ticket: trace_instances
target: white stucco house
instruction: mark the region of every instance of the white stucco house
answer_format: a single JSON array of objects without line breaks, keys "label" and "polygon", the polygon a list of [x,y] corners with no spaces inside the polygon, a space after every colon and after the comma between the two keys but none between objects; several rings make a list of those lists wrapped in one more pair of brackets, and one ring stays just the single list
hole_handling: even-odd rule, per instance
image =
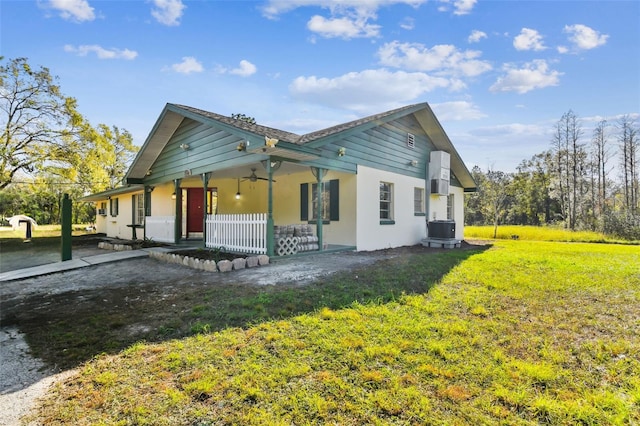
[{"label": "white stucco house", "polygon": [[181,105],[167,103],[128,171],[122,187],[85,197],[83,201],[94,201],[97,208],[96,231],[122,239],[146,238],[169,243],[198,238],[205,247],[224,247],[228,250],[275,255],[307,250],[372,250],[418,244],[428,237],[462,240],[464,230],[463,193],[475,191],[476,183],[427,103],[420,103],[385,112],[304,135],[300,135]]}]

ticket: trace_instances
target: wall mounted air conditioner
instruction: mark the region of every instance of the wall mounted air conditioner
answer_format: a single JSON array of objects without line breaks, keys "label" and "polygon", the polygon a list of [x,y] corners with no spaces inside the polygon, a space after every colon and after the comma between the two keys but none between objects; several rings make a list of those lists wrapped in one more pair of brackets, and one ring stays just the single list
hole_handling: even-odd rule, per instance
[{"label": "wall mounted air conditioner", "polygon": [[106,209],[98,209],[98,215],[105,216],[107,215],[107,213]]},{"label": "wall mounted air conditioner", "polygon": [[450,154],[444,151],[433,151],[430,153],[429,172],[429,177],[431,181],[431,194],[444,195],[449,195],[450,169]]},{"label": "wall mounted air conditioner", "polygon": [[431,194],[444,195],[449,195],[449,182],[448,180],[440,179],[432,179],[431,182]]}]

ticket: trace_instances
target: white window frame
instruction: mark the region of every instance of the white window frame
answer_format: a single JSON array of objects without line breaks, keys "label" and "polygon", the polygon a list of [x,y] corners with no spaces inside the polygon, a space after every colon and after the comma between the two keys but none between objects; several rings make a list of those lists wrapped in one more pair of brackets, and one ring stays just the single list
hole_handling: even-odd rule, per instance
[{"label": "white window frame", "polygon": [[425,215],[425,199],[424,197],[425,193],[425,189],[418,187],[414,187],[414,215]]},{"label": "white window frame", "polygon": [[394,222],[394,215],[393,206],[394,208],[393,198],[394,194],[393,183],[380,181],[379,186],[379,214],[381,222]]},{"label": "white window frame", "polygon": [[455,220],[455,198],[454,194],[449,194],[447,197],[447,220]]},{"label": "white window frame", "polygon": [[144,193],[137,194],[133,194],[133,211],[132,224],[137,225],[143,225],[144,223],[145,214],[144,197]]}]

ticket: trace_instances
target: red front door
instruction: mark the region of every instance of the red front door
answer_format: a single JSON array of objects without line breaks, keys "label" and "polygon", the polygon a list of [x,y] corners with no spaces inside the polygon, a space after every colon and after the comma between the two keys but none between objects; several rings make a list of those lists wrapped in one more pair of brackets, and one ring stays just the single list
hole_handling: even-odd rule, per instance
[{"label": "red front door", "polygon": [[187,233],[192,233],[203,232],[203,196],[204,192],[202,188],[187,188]]}]

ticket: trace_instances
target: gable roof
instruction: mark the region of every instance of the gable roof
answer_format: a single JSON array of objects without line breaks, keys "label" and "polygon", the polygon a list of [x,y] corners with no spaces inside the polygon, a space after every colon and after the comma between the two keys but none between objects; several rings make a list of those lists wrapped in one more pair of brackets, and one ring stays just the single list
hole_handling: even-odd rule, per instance
[{"label": "gable roof", "polygon": [[[125,176],[125,181],[140,179],[144,177],[185,118],[213,125],[246,138],[258,136],[272,138],[298,146],[300,150],[315,148],[321,146],[333,136],[361,130],[379,125],[412,114],[424,130],[437,149],[447,151],[451,156],[451,169],[465,190],[472,191],[476,189],[476,184],[466,166],[435,116],[427,102],[406,106],[355,120],[303,135],[293,133],[266,126],[255,124],[199,109],[183,105],[167,103]],[[286,149],[278,145],[278,150]],[[303,151],[300,155],[306,155]]]}]

